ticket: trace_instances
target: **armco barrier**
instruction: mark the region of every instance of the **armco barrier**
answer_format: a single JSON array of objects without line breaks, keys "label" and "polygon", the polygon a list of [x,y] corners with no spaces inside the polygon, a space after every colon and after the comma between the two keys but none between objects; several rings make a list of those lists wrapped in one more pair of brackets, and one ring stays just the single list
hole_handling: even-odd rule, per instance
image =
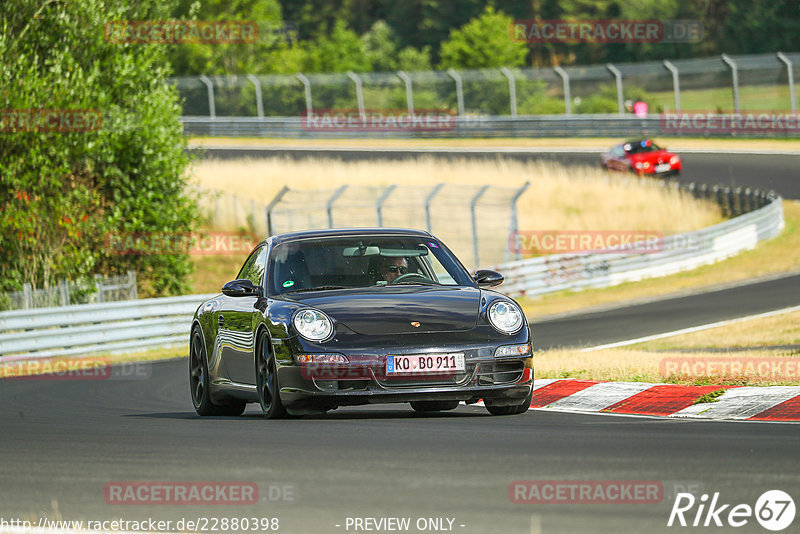
[{"label": "armco barrier", "polygon": [[187,343],[191,316],[202,301],[214,296],[210,294],[136,300],[110,303],[8,311],[0,313],[0,361],[57,356],[81,355],[96,352],[129,352]]},{"label": "armco barrier", "polygon": [[708,190],[709,195],[714,195],[726,212],[745,212],[754,198],[767,203],[759,208],[719,224],[697,231],[665,237],[661,251],[635,254],[617,253],[582,253],[549,255],[510,262],[492,267],[504,274],[506,280],[501,290],[512,297],[540,295],[565,290],[606,287],[626,282],[667,275],[719,261],[753,247],[760,241],[777,236],[784,226],[781,198],[773,193],[765,194],[758,192],[749,194],[750,201],[741,201],[749,197],[736,190],[717,195],[718,190]]}]

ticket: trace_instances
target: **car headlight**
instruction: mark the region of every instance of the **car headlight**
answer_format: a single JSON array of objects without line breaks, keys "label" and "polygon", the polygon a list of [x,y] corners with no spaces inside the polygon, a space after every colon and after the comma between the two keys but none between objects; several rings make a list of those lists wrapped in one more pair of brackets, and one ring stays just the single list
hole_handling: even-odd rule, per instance
[{"label": "car headlight", "polygon": [[523,314],[517,305],[505,300],[499,300],[490,306],[487,314],[490,324],[499,331],[506,334],[512,334],[518,331],[522,327],[523,321]]},{"label": "car headlight", "polygon": [[303,309],[295,314],[293,321],[294,327],[301,336],[311,341],[322,341],[330,337],[333,331],[333,324],[329,317],[325,314],[319,311],[311,309]]},{"label": "car headlight", "polygon": [[674,165],[680,162],[680,160],[679,156],[672,156],[669,161],[670,165]]}]

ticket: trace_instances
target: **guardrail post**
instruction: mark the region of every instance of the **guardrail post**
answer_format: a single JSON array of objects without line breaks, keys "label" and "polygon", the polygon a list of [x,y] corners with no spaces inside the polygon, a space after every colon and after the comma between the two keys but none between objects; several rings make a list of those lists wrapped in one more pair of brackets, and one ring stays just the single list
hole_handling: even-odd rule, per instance
[{"label": "guardrail post", "polygon": [[311,88],[311,82],[305,75],[301,73],[297,73],[296,77],[300,80],[304,87],[305,98],[307,115],[311,114],[313,110]]},{"label": "guardrail post", "polygon": [[429,233],[432,233],[432,225],[430,211],[430,206],[434,198],[443,187],[444,185],[443,183],[439,183],[433,187],[432,191],[426,196],[425,203],[425,208],[426,228]]},{"label": "guardrail post", "polygon": [[622,73],[613,64],[609,63],[606,66],[609,71],[615,76],[616,80],[617,95],[618,105],[618,113],[623,116],[625,112],[624,103],[623,89],[622,78]]},{"label": "guardrail post", "polygon": [[571,106],[570,77],[566,70],[559,66],[554,67],[554,71],[562,78],[566,115],[572,115]]},{"label": "guardrail post", "polygon": [[500,68],[501,72],[505,75],[508,81],[509,93],[510,111],[512,117],[517,117],[517,105],[516,92],[515,77],[512,71],[506,67]]},{"label": "guardrail post", "polygon": [[732,76],[733,91],[734,101],[734,111],[738,114],[740,110],[739,93],[738,71],[738,67],[734,60],[726,54],[722,54],[721,59],[731,68]]},{"label": "guardrail post", "polygon": [[280,202],[283,197],[289,190],[288,186],[284,186],[266,207],[265,209],[266,225],[266,232],[267,236],[273,235],[272,220],[272,212],[275,206]]},{"label": "guardrail post", "polygon": [[408,112],[410,116],[414,115],[413,88],[411,79],[404,71],[400,70],[401,71],[397,71],[397,75],[404,81],[406,90],[407,106]]},{"label": "guardrail post", "polygon": [[489,185],[483,185],[472,198],[470,202],[470,209],[473,238],[473,243],[474,263],[476,269],[480,266],[479,255],[478,230],[477,226],[476,207],[477,203],[489,187]]},{"label": "guardrail post", "polygon": [[352,71],[347,71],[347,75],[354,83],[356,88],[357,106],[358,104],[359,117],[361,121],[364,121],[365,108],[364,107],[363,86],[362,81],[358,75]]},{"label": "guardrail post", "polygon": [[785,63],[787,67],[787,72],[789,89],[790,97],[791,109],[792,113],[796,113],[796,99],[794,87],[793,67],[792,63],[786,55],[779,51],[777,54],[778,59]]},{"label": "guardrail post", "polygon": [[379,227],[383,226],[382,211],[383,205],[388,198],[396,187],[396,183],[388,186],[384,192],[381,195],[376,204],[377,222]]},{"label": "guardrail post", "polygon": [[[513,195],[510,200],[510,207],[511,211],[509,229],[509,238],[506,242],[510,243],[511,238],[518,230],[518,217],[517,202],[520,197],[530,186],[530,182],[526,181]],[[504,261],[507,260],[510,253],[510,247],[506,247],[506,250],[504,256],[505,257]],[[515,259],[521,259],[522,256],[521,251],[515,251]]]},{"label": "guardrail post", "polygon": [[447,70],[447,74],[454,79],[456,88],[457,105],[458,109],[458,116],[463,117],[465,113],[464,108],[464,104],[463,89],[462,80],[458,72],[451,68]]},{"label": "guardrail post", "polygon": [[676,112],[680,113],[681,109],[680,90],[679,71],[677,67],[672,63],[668,60],[664,60],[663,63],[666,68],[672,73],[675,102],[676,108]]},{"label": "guardrail post", "polygon": [[215,110],[215,100],[214,95],[213,82],[205,75],[199,75],[199,80],[206,85],[208,94],[209,114],[210,118],[215,118],[216,115]]},{"label": "guardrail post", "polygon": [[328,224],[329,228],[333,228],[333,206],[336,200],[344,193],[348,186],[349,185],[343,185],[335,190],[335,191],[328,200],[326,204],[326,208],[328,219]]}]

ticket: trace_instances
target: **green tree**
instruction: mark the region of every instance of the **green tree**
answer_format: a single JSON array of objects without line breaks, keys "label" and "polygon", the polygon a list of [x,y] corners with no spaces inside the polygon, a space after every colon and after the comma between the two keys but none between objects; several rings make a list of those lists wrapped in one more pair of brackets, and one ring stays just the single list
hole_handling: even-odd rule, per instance
[{"label": "green tree", "polygon": [[[3,266],[0,290],[15,290],[25,283],[47,288],[60,278],[78,279],[93,273],[113,274],[135,268],[144,284],[143,294],[166,294],[184,291],[191,266],[187,254],[120,255],[106,245],[106,237],[133,232],[176,234],[192,231],[198,213],[195,203],[186,195],[186,157],[177,95],[164,81],[170,73],[162,45],[118,44],[104,38],[104,24],[117,19],[156,20],[168,18],[169,7],[162,2],[137,0],[133,5],[111,7],[102,0],[74,0],[66,3],[19,0],[0,4],[0,107],[4,112],[0,136],[0,262]],[[22,124],[20,118],[41,116],[42,110],[70,110],[73,116],[102,118],[92,124],[72,122]],[[62,111],[57,116],[71,116]]]},{"label": "green tree", "polygon": [[479,17],[473,19],[461,28],[451,32],[449,37],[441,46],[441,54],[440,68],[471,69],[495,67],[512,67],[524,64],[527,51],[525,44],[514,42],[511,38],[509,31],[513,19],[501,12],[497,12],[491,7],[487,7]]}]

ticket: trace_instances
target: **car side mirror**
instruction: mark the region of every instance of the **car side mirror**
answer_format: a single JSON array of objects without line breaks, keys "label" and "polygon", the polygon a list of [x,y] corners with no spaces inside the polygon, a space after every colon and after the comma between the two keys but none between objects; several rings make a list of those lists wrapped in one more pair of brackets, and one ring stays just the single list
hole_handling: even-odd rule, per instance
[{"label": "car side mirror", "polygon": [[255,285],[248,279],[236,279],[225,284],[222,288],[222,293],[227,296],[233,297],[254,296],[258,296],[261,292],[261,286]]},{"label": "car side mirror", "polygon": [[483,288],[487,288],[499,285],[504,281],[503,275],[493,270],[479,270],[474,274],[473,278],[479,287]]}]

